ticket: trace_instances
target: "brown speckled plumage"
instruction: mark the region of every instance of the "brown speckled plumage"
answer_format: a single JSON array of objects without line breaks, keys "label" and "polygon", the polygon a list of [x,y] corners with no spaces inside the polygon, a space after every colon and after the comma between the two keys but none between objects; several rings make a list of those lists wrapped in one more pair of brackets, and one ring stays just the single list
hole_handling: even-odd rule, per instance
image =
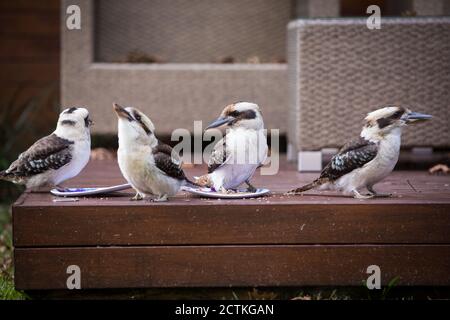
[{"label": "brown speckled plumage", "polygon": [[363,166],[370,161],[374,159],[377,154],[378,147],[376,143],[371,142],[361,137],[350,141],[341,148],[337,154],[333,156],[331,160],[322,171],[320,178],[326,178],[330,180],[335,180],[352,171]]},{"label": "brown speckled plumage", "polygon": [[224,138],[219,141],[214,147],[208,162],[208,173],[212,173],[213,172],[218,168],[225,162],[227,157],[226,142],[226,136],[224,136]]},{"label": "brown speckled plumage", "polygon": [[17,160],[13,162],[7,170],[0,172],[0,179],[9,180],[9,181],[18,180],[53,169],[55,170],[69,163],[72,158],[70,148],[73,142],[59,137],[54,134],[52,134],[37,141],[27,150],[21,154]]},{"label": "brown speckled plumage", "polygon": [[172,158],[172,148],[166,144],[159,142],[158,141],[158,145],[152,150],[156,167],[162,171],[167,175],[173,178],[180,180],[186,180],[185,175],[181,167],[181,160],[177,159],[178,163],[174,162]]}]

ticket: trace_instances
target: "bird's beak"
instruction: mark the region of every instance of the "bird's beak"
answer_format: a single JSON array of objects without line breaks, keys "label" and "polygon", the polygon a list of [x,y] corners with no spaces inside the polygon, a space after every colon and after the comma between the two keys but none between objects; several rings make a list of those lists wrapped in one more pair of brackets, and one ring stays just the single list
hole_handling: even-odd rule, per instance
[{"label": "bird's beak", "polygon": [[94,126],[95,124],[95,122],[89,118],[88,120],[89,126]]},{"label": "bird's beak", "polygon": [[113,103],[113,108],[119,118],[123,118],[129,120],[131,120],[132,119],[129,113],[121,106],[115,103]]},{"label": "bird's beak", "polygon": [[209,124],[205,130],[212,128],[216,128],[222,126],[223,124],[227,124],[234,120],[235,118],[229,116],[227,117],[220,117],[215,120],[211,123]]},{"label": "bird's beak", "polygon": [[432,117],[431,115],[414,112],[411,112],[406,115],[406,119],[405,119],[407,123],[410,123],[418,121],[431,119]]}]

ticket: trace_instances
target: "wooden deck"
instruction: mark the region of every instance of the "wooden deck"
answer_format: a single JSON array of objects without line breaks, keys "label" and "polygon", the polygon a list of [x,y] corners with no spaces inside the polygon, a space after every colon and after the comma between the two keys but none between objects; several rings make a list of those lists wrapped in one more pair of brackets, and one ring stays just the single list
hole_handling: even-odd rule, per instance
[{"label": "wooden deck", "polygon": [[[15,280],[17,289],[66,289],[67,267],[74,264],[80,266],[82,288],[115,288],[245,286],[359,285],[368,277],[367,266],[375,264],[381,268],[382,283],[386,284],[395,277],[400,277],[399,285],[450,285],[450,176],[431,176],[424,172],[395,172],[385,181],[377,185],[377,190],[393,193],[394,197],[366,200],[357,200],[328,192],[310,192],[302,196],[284,196],[283,192],[313,179],[317,174],[300,174],[290,165],[283,162],[281,171],[275,176],[257,176],[253,181],[255,186],[267,187],[273,191],[272,195],[264,198],[241,200],[221,200],[203,199],[182,193],[166,203],[130,202],[131,191],[103,198],[81,198],[76,202],[53,202],[54,197],[47,193],[24,193],[13,206],[13,231],[15,250]],[[111,185],[124,182],[115,162],[92,161],[82,175],[65,184],[69,186]],[[189,177],[203,172],[204,168],[185,169]]]}]

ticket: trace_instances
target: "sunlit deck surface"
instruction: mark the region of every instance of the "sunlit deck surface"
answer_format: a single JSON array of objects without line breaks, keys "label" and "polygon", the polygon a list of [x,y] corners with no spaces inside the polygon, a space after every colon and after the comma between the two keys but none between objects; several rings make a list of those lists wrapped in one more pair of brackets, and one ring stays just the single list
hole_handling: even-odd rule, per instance
[{"label": "sunlit deck surface", "polygon": [[[298,173],[293,165],[282,160],[279,174],[271,176],[256,175],[252,181],[255,186],[271,189],[272,195],[260,198],[240,200],[218,200],[201,198],[182,192],[167,202],[129,201],[134,194],[131,190],[107,196],[80,198],[75,202],[54,202],[55,197],[48,193],[24,193],[13,206],[16,284],[19,289],[62,289],[66,288],[67,266],[74,264],[82,268],[82,288],[112,288],[246,286],[351,285],[360,286],[369,265],[379,265],[382,271],[382,283],[387,283],[395,277],[400,277],[399,285],[450,285],[450,176],[430,175],[424,171],[397,171],[375,187],[378,191],[392,193],[393,197],[359,200],[329,192],[310,191],[302,196],[285,196],[284,192],[315,179],[317,173]],[[65,183],[64,186],[107,186],[125,183],[115,161],[92,161],[81,175]],[[206,171],[204,166],[184,169],[189,177],[200,175]]]}]

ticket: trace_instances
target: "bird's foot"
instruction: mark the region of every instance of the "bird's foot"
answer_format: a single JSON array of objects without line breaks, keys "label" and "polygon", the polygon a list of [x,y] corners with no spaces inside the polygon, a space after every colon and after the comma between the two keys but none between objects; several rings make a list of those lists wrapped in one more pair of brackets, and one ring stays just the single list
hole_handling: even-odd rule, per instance
[{"label": "bird's foot", "polygon": [[247,191],[253,193],[257,191],[257,190],[248,180],[246,181],[245,181],[247,185],[248,186]]},{"label": "bird's foot", "polygon": [[141,194],[137,192],[135,196],[131,198],[130,197],[130,201],[139,201],[144,199],[144,198]]},{"label": "bird's foot", "polygon": [[356,190],[353,190],[353,194],[354,198],[359,199],[370,199],[374,197],[374,194],[371,194],[363,195]]},{"label": "bird's foot", "polygon": [[154,202],[163,202],[168,201],[168,198],[167,194],[163,194],[165,195],[158,196],[158,197],[153,199]]},{"label": "bird's foot", "polygon": [[225,188],[222,186],[218,189],[219,194],[220,193],[224,193],[225,194],[230,192]]}]

